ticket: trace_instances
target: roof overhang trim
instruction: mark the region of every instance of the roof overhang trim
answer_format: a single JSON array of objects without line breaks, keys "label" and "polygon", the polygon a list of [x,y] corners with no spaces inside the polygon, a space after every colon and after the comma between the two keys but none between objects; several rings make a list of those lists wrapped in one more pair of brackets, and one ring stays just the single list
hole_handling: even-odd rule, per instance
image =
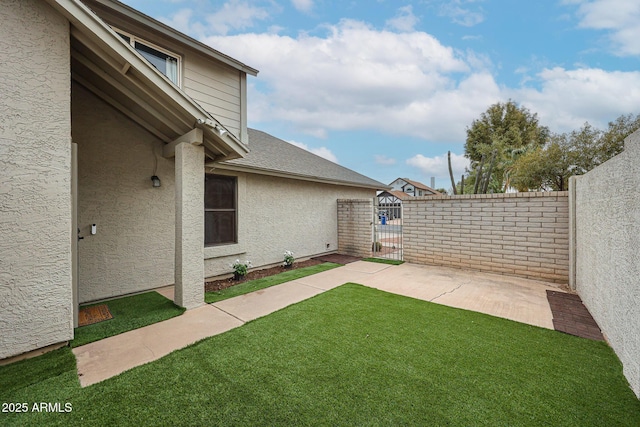
[{"label": "roof overhang trim", "polygon": [[[242,157],[249,152],[248,148],[213,117],[151,65],[86,6],[78,0],[46,0],[51,6],[69,20],[72,26],[70,30],[71,35],[89,50],[94,57],[98,57],[110,70],[91,69],[89,59],[80,52],[72,49],[72,55],[84,62],[91,73],[113,87],[119,82],[118,90],[129,95],[142,92],[151,99],[155,100],[157,106],[161,106],[166,114],[161,117],[172,122],[167,127],[175,134],[158,136],[166,143],[196,127],[202,127],[204,134],[204,144],[210,158],[221,160],[229,160]],[[147,106],[138,99],[134,95],[131,99],[142,107]],[[118,79],[107,78],[109,73]],[[88,84],[79,79],[80,84]],[[224,132],[214,131],[221,128]]]},{"label": "roof overhang trim", "polygon": [[224,162],[218,163],[209,162],[205,164],[206,170],[210,172],[215,171],[216,169],[228,171],[232,171],[250,173],[269,176],[299,180],[320,183],[369,189],[374,190],[387,190],[391,188],[387,186],[376,186],[350,181],[344,181],[325,178],[285,172],[268,169],[229,164]]},{"label": "roof overhang trim", "polygon": [[91,2],[124,16],[129,19],[137,22],[150,28],[151,29],[177,41],[188,47],[226,64],[238,70],[256,77],[260,70],[258,70],[216,50],[211,47],[180,32],[161,22],[156,20],[129,6],[118,1],[110,0],[90,0]]}]

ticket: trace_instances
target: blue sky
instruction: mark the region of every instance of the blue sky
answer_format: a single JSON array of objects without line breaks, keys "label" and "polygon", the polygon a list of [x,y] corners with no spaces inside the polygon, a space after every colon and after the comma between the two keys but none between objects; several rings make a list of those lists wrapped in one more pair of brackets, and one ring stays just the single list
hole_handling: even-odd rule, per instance
[{"label": "blue sky", "polygon": [[511,99],[537,113],[541,123],[557,133],[577,129],[587,121],[601,129],[621,114],[640,114],[640,2],[636,0],[431,0],[413,1],[381,0],[359,1],[303,0],[127,0],[123,2],[261,71],[257,77],[248,77],[248,124],[385,183],[402,176],[428,184],[434,175],[437,187],[450,188],[445,155],[451,149],[455,175],[459,178],[468,162],[462,156],[467,126],[493,103]]}]

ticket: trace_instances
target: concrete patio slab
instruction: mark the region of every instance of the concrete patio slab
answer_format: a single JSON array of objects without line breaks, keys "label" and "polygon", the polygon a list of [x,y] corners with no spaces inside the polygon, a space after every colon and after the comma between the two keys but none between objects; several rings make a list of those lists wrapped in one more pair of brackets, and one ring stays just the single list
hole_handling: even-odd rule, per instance
[{"label": "concrete patio slab", "polygon": [[392,293],[428,301],[431,301],[443,294],[454,291],[459,285],[459,281],[453,273],[439,268],[423,268],[423,266],[405,263],[399,266],[394,266],[370,277],[364,280],[361,284]]},{"label": "concrete patio slab", "polygon": [[293,304],[310,298],[323,292],[325,290],[317,288],[303,285],[295,281],[291,281],[247,294],[214,303],[212,305],[230,315],[245,322],[264,316]]},{"label": "concrete patio slab", "polygon": [[164,287],[155,289],[155,291],[159,293],[172,301],[174,300],[175,291],[175,287],[174,285],[170,285]]},{"label": "concrete patio slab", "polygon": [[200,340],[229,330],[242,325],[243,322],[209,305],[206,305],[187,311],[183,315],[161,322],[72,349],[77,361],[77,366],[81,386],[84,387],[101,381],[119,374],[129,369],[160,358],[177,349],[183,348]]},{"label": "concrete patio slab", "polygon": [[371,274],[347,269],[345,266],[297,279],[294,282],[322,290],[329,290],[342,285],[348,282],[353,282],[358,283],[367,279]]},{"label": "concrete patio slab", "polygon": [[476,311],[516,321],[550,329],[554,329],[551,312],[546,295],[546,289],[557,290],[559,288],[549,286],[543,282],[532,281],[512,277],[493,275],[482,275],[478,277],[469,275],[470,281],[465,283],[453,292],[444,294],[432,301],[437,303],[449,306]]},{"label": "concrete patio slab", "polygon": [[362,261],[358,261],[346,265],[340,269],[344,271],[352,271],[373,274],[377,273],[392,267],[392,265],[388,264],[374,262]]},{"label": "concrete patio slab", "polygon": [[[558,290],[559,286],[545,282],[500,275],[442,267],[418,265],[405,263],[397,266],[359,261],[344,266],[254,292],[187,311],[183,315],[162,322],[73,349],[77,359],[81,386],[87,386],[111,377],[139,365],[152,361],[204,338],[222,333],[255,319],[307,299],[348,282],[352,282],[389,292],[445,305],[484,313],[546,328],[553,329],[552,315],[546,295],[547,290]],[[161,288],[159,292],[172,299],[172,287]]]},{"label": "concrete patio slab", "polygon": [[442,267],[417,265],[405,263],[382,271],[364,280],[361,284],[389,292],[459,308],[475,311],[550,329],[553,329],[552,315],[546,296],[546,289],[558,290],[558,286],[550,283],[508,276]]}]

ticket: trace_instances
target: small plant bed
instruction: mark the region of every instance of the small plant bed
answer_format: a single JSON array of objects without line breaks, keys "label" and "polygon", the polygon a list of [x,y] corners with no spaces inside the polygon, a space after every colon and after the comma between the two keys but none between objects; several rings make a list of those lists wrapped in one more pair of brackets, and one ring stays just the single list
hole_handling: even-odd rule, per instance
[{"label": "small plant bed", "polygon": [[112,319],[93,324],[80,327],[74,330],[74,340],[70,342],[71,347],[76,347],[156,323],[181,315],[186,309],[177,306],[170,300],[156,292],[152,291],[147,293],[119,298],[87,306],[106,304],[113,315]]},{"label": "small plant bed", "polygon": [[294,263],[292,267],[287,268],[280,266],[248,272],[243,281],[237,281],[232,278],[206,282],[205,285],[205,303],[212,303],[259,290],[314,274],[341,266],[340,264],[330,263],[324,263],[311,259],[310,260]]},{"label": "small plant bed", "polygon": [[393,265],[400,265],[404,263],[404,261],[399,260],[395,260],[379,258],[363,258],[362,260],[364,261],[378,263]]}]

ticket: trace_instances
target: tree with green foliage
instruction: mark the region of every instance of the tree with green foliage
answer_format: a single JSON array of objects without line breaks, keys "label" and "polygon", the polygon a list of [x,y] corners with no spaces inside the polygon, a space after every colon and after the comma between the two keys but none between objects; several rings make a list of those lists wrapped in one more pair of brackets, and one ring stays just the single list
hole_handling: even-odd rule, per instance
[{"label": "tree with green foliage", "polygon": [[624,139],[629,135],[640,128],[640,115],[634,116],[630,114],[620,116],[615,121],[610,122],[606,131],[602,131],[586,123],[580,129],[567,133],[553,135],[545,146],[529,150],[516,159],[509,170],[510,185],[520,191],[535,190],[549,190],[562,191],[568,189],[568,180],[570,176],[584,174],[618,154],[624,149]]},{"label": "tree with green foliage", "polygon": [[473,192],[502,192],[505,188],[505,174],[517,158],[516,153],[520,152],[525,147],[543,147],[549,136],[548,128],[540,125],[536,114],[530,112],[527,108],[519,106],[510,99],[507,103],[497,103],[492,105],[483,113],[479,119],[473,121],[471,127],[467,128],[467,136],[465,144],[465,156],[471,160],[470,172],[465,191],[469,189]]},{"label": "tree with green foliage", "polygon": [[526,152],[515,160],[510,172],[510,185],[520,191],[527,191],[530,189],[544,189],[558,191],[563,191],[568,189],[568,178],[573,175],[574,166],[572,159],[572,153],[568,148],[567,141],[562,135],[552,137],[552,142],[548,143],[545,147]]}]

